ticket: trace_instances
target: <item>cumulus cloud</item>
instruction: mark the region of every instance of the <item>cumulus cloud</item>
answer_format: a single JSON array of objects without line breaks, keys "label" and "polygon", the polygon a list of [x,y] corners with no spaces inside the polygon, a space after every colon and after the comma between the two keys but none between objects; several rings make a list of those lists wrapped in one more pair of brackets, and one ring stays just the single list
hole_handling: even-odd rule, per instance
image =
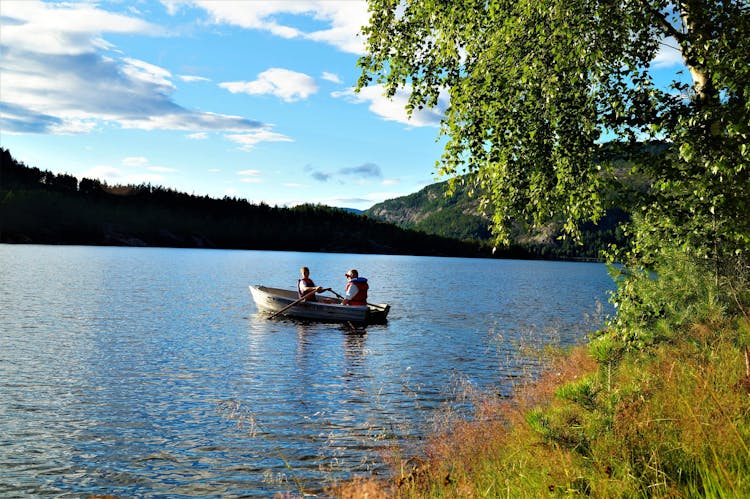
[{"label": "cumulus cloud", "polygon": [[314,79],[306,74],[281,68],[271,68],[259,74],[256,80],[250,81],[238,81],[221,83],[218,85],[232,93],[245,93],[251,95],[262,95],[267,94],[276,96],[287,102],[292,102],[306,98],[318,91],[318,87]]},{"label": "cumulus cloud", "polygon": [[384,95],[384,91],[382,85],[373,85],[362,89],[358,94],[351,88],[344,91],[339,91],[330,93],[335,98],[343,98],[350,102],[360,104],[368,104],[368,110],[389,121],[394,121],[412,126],[419,127],[429,126],[438,127],[448,106],[449,100],[447,93],[442,93],[435,108],[415,110],[410,117],[406,111],[406,106],[410,92],[409,88],[398,90],[394,96],[389,98]]},{"label": "cumulus cloud", "polygon": [[[362,37],[357,36],[362,26],[368,23],[369,17],[366,0],[331,1],[323,0],[280,0],[264,2],[197,0],[180,2],[175,0],[169,0],[165,2],[170,8],[170,12],[176,12],[181,4],[188,4],[204,9],[215,24],[228,24],[244,28],[265,31],[279,37],[290,39],[298,38],[311,40],[332,45],[342,51],[357,54],[364,54],[364,43]],[[324,25],[323,29],[308,29],[310,18],[318,25]]]},{"label": "cumulus cloud", "polygon": [[122,55],[102,37],[108,33],[158,36],[163,34],[159,28],[139,18],[104,11],[92,3],[49,3],[28,1],[3,3],[3,35],[0,41],[0,89],[0,128],[7,133],[86,133],[103,124],[117,124],[125,128],[184,130],[194,132],[216,131],[251,132],[265,129],[268,125],[242,117],[190,110],[176,104],[172,97],[175,90],[174,77],[168,70],[146,61]]},{"label": "cumulus cloud", "polygon": [[71,4],[55,4],[29,0],[21,2],[7,2],[3,4],[3,29],[2,44],[4,48],[23,47],[29,52],[52,55],[78,55],[90,53],[92,47],[103,48],[109,46],[101,37],[101,33],[138,34],[156,35],[161,33],[160,28],[140,19],[104,11],[89,3]]}]

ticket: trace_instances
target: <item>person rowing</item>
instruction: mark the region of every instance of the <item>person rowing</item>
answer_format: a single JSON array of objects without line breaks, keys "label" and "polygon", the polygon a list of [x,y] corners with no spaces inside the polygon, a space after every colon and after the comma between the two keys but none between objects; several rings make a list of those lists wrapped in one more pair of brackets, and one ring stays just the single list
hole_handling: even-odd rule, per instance
[{"label": "person rowing", "polygon": [[309,276],[310,272],[308,267],[304,266],[300,269],[301,276],[297,284],[299,298],[305,297],[303,301],[317,301],[316,293],[321,293],[330,290],[330,288],[324,288],[320,286],[316,286],[313,280]]}]

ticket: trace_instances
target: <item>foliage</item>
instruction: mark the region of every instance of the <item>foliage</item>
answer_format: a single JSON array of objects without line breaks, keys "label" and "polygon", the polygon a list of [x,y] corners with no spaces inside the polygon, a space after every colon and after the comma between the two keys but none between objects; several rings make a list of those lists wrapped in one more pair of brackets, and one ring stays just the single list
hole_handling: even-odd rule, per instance
[{"label": "foliage", "polygon": [[[631,229],[636,242],[628,257],[648,263],[664,241],[674,241],[697,254],[716,257],[747,252],[750,241],[750,145],[750,7],[745,0],[672,2],[667,0],[642,0],[627,2],[568,0],[464,0],[457,2],[370,0],[371,21],[364,29],[369,51],[359,62],[363,69],[358,88],[378,82],[389,96],[404,87],[410,90],[408,111],[435,106],[445,94],[451,96],[441,132],[449,137],[439,169],[444,174],[470,173],[493,223],[498,242],[508,244],[512,225],[518,220],[537,228],[560,216],[566,231],[576,237],[581,220],[599,220],[613,201],[602,194],[620,185],[622,174],[646,179],[649,189],[630,197],[644,222]],[[680,52],[693,80],[689,85],[679,73],[668,86],[652,76],[658,50],[669,44]],[[634,164],[629,171],[617,172],[615,161],[602,151],[601,143],[610,139]],[[654,139],[666,145],[660,153],[646,155],[635,145]]]},{"label": "foliage", "polygon": [[750,269],[747,262],[739,258],[733,260],[725,259],[724,263],[732,268],[718,269],[712,268],[710,261],[696,259],[693,255],[677,250],[671,250],[662,254],[654,263],[652,271],[636,270],[626,267],[613,267],[612,272],[616,280],[620,282],[614,300],[618,307],[618,314],[601,334],[614,336],[626,348],[643,348],[659,341],[670,340],[670,336],[676,329],[689,326],[689,321],[712,322],[727,315],[741,316],[745,307],[750,306]]}]

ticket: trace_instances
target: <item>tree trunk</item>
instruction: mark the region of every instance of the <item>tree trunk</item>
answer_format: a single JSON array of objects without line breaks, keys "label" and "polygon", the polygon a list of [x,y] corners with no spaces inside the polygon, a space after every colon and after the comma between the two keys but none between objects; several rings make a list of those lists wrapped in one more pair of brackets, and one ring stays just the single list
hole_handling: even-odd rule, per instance
[{"label": "tree trunk", "polygon": [[703,35],[711,32],[710,26],[706,25],[704,20],[700,14],[702,9],[702,0],[682,0],[679,5],[684,32],[678,41],[683,59],[690,72],[697,101],[704,103],[716,100],[717,96],[715,89],[712,84],[709,70],[698,61],[698,53],[704,50],[702,46],[703,41],[710,38]]}]

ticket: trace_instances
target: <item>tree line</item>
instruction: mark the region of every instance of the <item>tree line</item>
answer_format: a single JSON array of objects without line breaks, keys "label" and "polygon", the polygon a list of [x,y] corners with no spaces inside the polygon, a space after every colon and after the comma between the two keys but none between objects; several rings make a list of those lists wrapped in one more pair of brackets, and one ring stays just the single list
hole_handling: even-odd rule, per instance
[{"label": "tree line", "polygon": [[[320,205],[306,204],[289,208],[257,204],[233,197],[215,198],[190,194],[151,184],[129,185],[112,185],[90,178],[79,179],[70,174],[55,174],[17,161],[7,149],[0,148],[0,242],[20,243],[190,247],[365,253],[435,255],[474,257],[492,257],[491,248],[478,242],[462,241],[406,229],[343,210]],[[527,257],[523,249],[512,248],[494,256]]]}]

